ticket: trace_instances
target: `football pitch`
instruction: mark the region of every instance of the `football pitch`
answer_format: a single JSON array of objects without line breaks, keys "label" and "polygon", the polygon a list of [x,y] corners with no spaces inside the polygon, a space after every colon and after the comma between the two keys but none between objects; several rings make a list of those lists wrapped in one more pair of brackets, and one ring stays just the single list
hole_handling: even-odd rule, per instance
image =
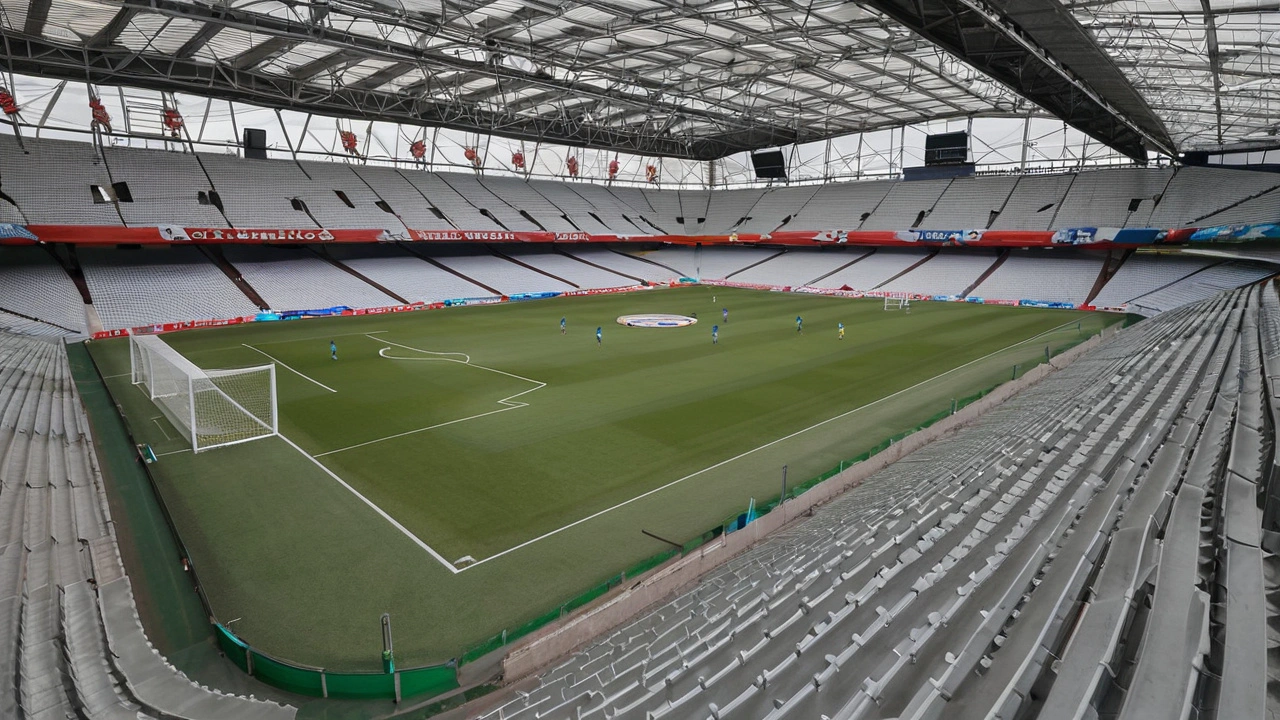
[{"label": "football pitch", "polygon": [[[952,400],[993,386],[1124,318],[1108,314],[944,303],[916,303],[908,312],[883,310],[882,302],[698,286],[411,313],[254,324],[170,334],[163,339],[203,369],[223,369],[276,363],[281,436],[196,454],[140,390],[130,385],[128,340],[93,341],[90,350],[137,442],[149,443],[159,458],[151,469],[218,619],[252,645],[279,658],[332,669],[369,671],[379,667],[381,613],[391,613],[399,667],[441,662],[506,628],[514,628],[668,547],[641,530],[682,543],[780,492],[783,465],[796,485],[949,408]],[[699,323],[684,328],[628,328],[614,322],[619,315],[640,313],[697,314]],[[712,345],[711,325],[719,325],[719,344]]]}]

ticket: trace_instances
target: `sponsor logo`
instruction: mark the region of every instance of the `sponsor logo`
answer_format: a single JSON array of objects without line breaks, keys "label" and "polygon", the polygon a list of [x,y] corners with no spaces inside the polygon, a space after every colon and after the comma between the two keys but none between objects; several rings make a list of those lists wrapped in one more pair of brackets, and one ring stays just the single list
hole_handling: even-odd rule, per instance
[{"label": "sponsor logo", "polygon": [[273,241],[326,242],[331,241],[335,238],[328,230],[322,229],[311,230],[305,229],[230,229],[199,228],[186,228],[185,233],[190,240],[237,241]]},{"label": "sponsor logo", "polygon": [[971,229],[969,230],[925,230],[899,231],[894,233],[894,239],[905,242],[940,242],[946,245],[965,245],[978,242],[982,239],[984,231],[979,229]]},{"label": "sponsor logo", "polygon": [[555,240],[559,242],[585,242],[590,240],[590,234],[583,232],[558,232],[554,234]]},{"label": "sponsor logo", "polygon": [[615,320],[619,324],[630,327],[657,328],[686,327],[697,323],[697,319],[689,316],[666,314],[641,314],[620,316]]},{"label": "sponsor logo", "polygon": [[441,231],[411,230],[410,234],[413,239],[424,241],[514,241],[518,240],[517,233],[509,231],[459,231],[455,230]]}]

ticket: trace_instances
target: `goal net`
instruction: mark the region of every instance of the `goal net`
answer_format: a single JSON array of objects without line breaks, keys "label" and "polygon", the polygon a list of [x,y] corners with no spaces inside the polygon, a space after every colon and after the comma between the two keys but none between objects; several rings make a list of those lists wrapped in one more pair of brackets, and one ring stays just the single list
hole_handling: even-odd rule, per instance
[{"label": "goal net", "polygon": [[203,370],[155,335],[131,335],[130,340],[132,383],[144,390],[174,427],[190,442],[195,452],[276,435],[278,428],[275,364],[232,370]]},{"label": "goal net", "polygon": [[909,296],[905,293],[889,293],[884,296],[884,310],[904,310],[909,312],[910,308]]}]

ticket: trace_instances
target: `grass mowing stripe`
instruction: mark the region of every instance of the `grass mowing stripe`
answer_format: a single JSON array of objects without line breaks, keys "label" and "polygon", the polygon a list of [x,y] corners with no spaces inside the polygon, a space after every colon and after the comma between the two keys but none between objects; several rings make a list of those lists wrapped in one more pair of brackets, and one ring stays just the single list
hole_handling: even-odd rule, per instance
[{"label": "grass mowing stripe", "polygon": [[452,573],[457,575],[458,569],[431,547],[348,483],[317,459],[309,454],[288,438],[283,435],[279,435],[280,439],[300,453],[355,496],[419,547],[424,550]]},{"label": "grass mowing stripe", "polygon": [[331,393],[336,393],[337,391],[330,387],[297,370],[286,363],[254,346],[242,342],[243,346],[261,354],[270,359],[297,375],[326,390]]},{"label": "grass mowing stripe", "polygon": [[871,407],[987,359],[1077,323],[1072,321],[1000,349],[890,394],[749,450],[634,497],[602,510],[476,562],[461,569],[464,571],[528,546],[566,530],[601,516],[649,496],[747,456],[848,416],[866,408]]}]

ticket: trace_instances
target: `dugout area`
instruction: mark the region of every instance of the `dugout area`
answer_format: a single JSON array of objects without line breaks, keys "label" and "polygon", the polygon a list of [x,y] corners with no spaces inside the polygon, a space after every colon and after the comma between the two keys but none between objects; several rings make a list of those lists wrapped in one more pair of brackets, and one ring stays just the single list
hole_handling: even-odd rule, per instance
[{"label": "dugout area", "polygon": [[[685,288],[400,314],[257,324],[171,334],[163,339],[202,369],[225,369],[277,362],[280,435],[194,455],[142,392],[130,384],[127,340],[95,341],[88,347],[135,440],[150,444],[159,458],[149,469],[196,568],[213,615],[256,649],[301,664],[348,670],[379,670],[380,615],[389,611],[394,622],[397,665],[410,668],[465,657],[469,648],[539,618],[622,571],[669,549],[640,530],[685,543],[748,507],[778,497],[783,464],[796,485],[950,408],[952,400],[983,391],[1124,318],[1100,313],[942,303],[915,303],[910,314],[884,311],[882,302],[704,287]],[[716,314],[725,306],[732,314],[713,347],[708,322],[682,328],[624,328],[612,321],[625,313]],[[329,359],[329,339],[338,343],[338,361]],[[803,336],[793,329],[797,314],[805,317]],[[558,331],[561,316],[569,317],[569,334]],[[844,322],[847,337],[837,340],[836,322]],[[604,326],[604,344],[594,341],[597,326]]]}]

